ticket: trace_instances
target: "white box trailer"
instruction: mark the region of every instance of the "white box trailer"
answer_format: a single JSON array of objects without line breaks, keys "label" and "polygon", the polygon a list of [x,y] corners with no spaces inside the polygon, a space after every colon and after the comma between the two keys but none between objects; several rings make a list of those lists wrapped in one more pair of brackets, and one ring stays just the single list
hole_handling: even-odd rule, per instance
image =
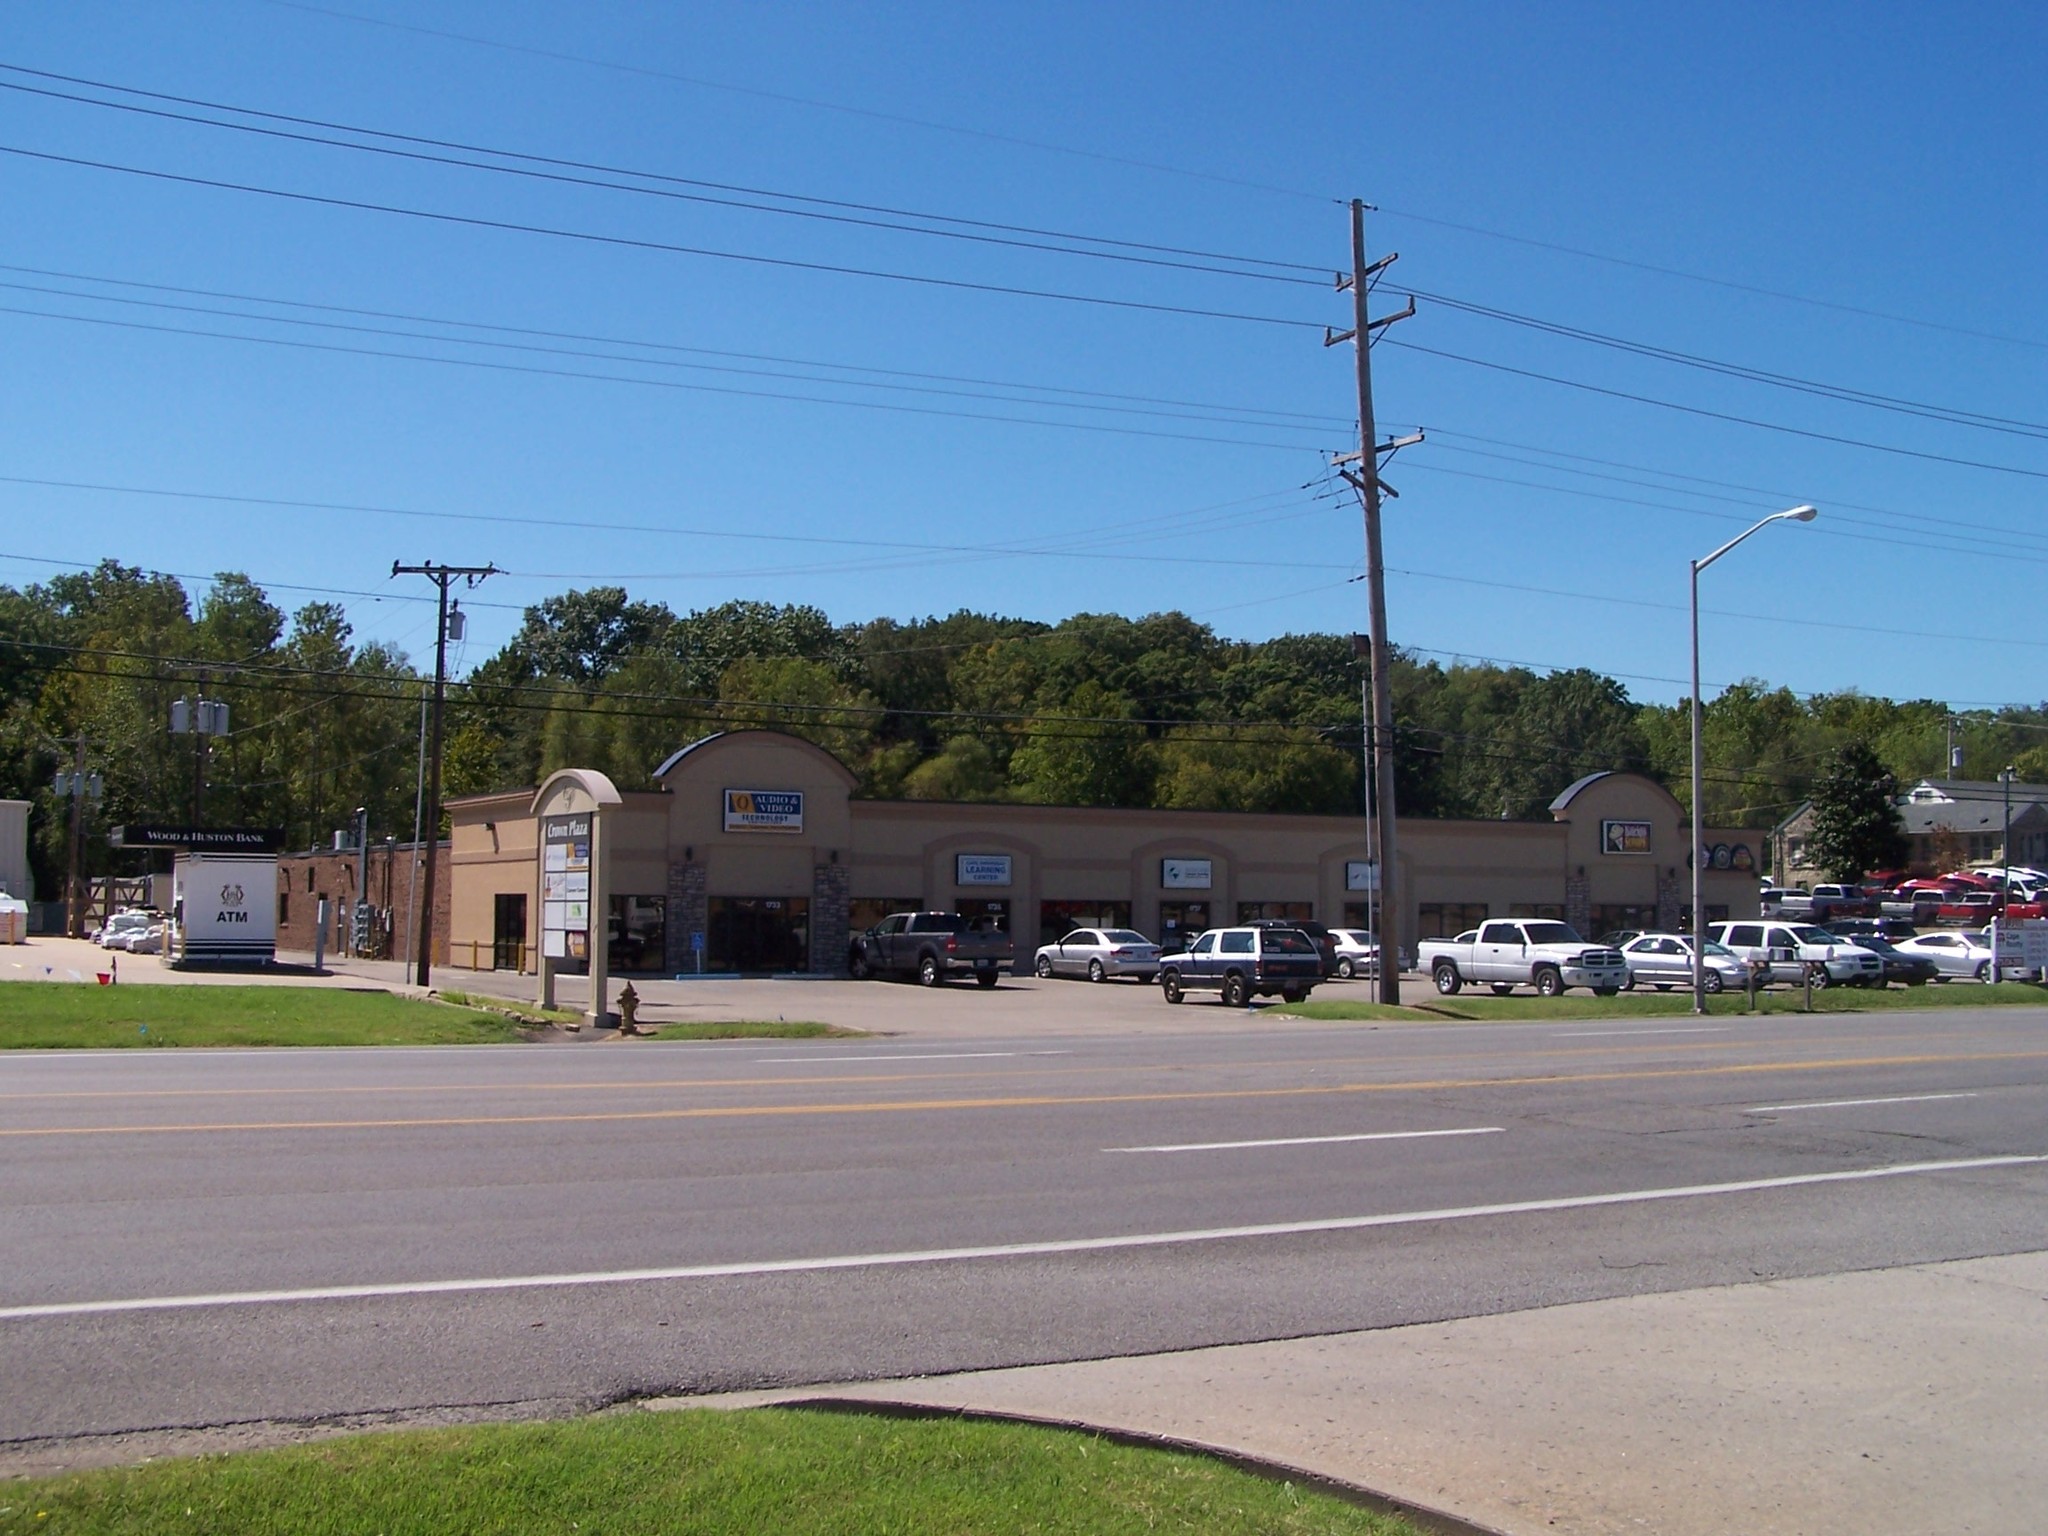
[{"label": "white box trailer", "polygon": [[277,898],[277,857],[271,854],[180,853],[174,861],[173,902],[177,940],[167,959],[173,964],[222,964],[242,966],[268,966],[275,962]]}]

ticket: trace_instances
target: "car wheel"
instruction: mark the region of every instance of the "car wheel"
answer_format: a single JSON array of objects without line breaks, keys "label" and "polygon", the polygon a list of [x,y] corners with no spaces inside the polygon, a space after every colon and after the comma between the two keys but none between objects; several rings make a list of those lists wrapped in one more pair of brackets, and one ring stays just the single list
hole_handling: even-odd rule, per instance
[{"label": "car wheel", "polygon": [[1462,980],[1454,964],[1448,961],[1438,963],[1433,972],[1433,981],[1437,991],[1444,996],[1454,995],[1461,990]]},{"label": "car wheel", "polygon": [[1561,995],[1566,989],[1562,981],[1560,972],[1553,967],[1545,966],[1538,970],[1534,979],[1536,990],[1539,996],[1552,997]]},{"label": "car wheel", "polygon": [[1170,1004],[1178,1004],[1182,1002],[1185,995],[1182,988],[1179,974],[1176,970],[1168,969],[1161,974],[1160,984],[1165,1000]]},{"label": "car wheel", "polygon": [[993,969],[985,969],[976,971],[976,982],[979,988],[990,989],[996,987],[999,977],[999,973]]},{"label": "car wheel", "polygon": [[1090,959],[1087,974],[1090,982],[1099,984],[1107,980],[1107,974],[1100,959]]},{"label": "car wheel", "polygon": [[1282,990],[1281,995],[1284,1002],[1291,1004],[1297,1004],[1307,1000],[1310,988],[1288,988]]},{"label": "car wheel", "polygon": [[1034,969],[1037,976],[1042,979],[1050,979],[1054,974],[1052,962],[1048,956],[1040,955],[1036,960]]},{"label": "car wheel", "polygon": [[849,972],[853,979],[867,980],[874,974],[865,951],[856,949],[849,958]]},{"label": "car wheel", "polygon": [[1250,989],[1244,977],[1237,973],[1231,973],[1224,978],[1221,993],[1221,1001],[1226,1007],[1238,1008],[1249,1007],[1251,999]]},{"label": "car wheel", "polygon": [[926,955],[919,962],[917,978],[920,985],[926,987],[935,987],[943,982],[945,975],[935,956]]},{"label": "car wheel", "polygon": [[1990,979],[1991,961],[1987,960],[1978,963],[1973,974],[1975,980],[1987,983]]},{"label": "car wheel", "polygon": [[1353,962],[1348,956],[1339,960],[1337,968],[1337,975],[1341,978],[1349,980],[1355,976],[1355,970]]},{"label": "car wheel", "polygon": [[1816,963],[1808,967],[1807,976],[1811,986],[1816,990],[1824,990],[1830,985],[1831,979],[1825,965]]},{"label": "car wheel", "polygon": [[1495,995],[1502,996],[1510,995],[1515,990],[1511,983],[1490,983],[1490,989]]},{"label": "car wheel", "polygon": [[1724,989],[1724,982],[1718,972],[1710,969],[1704,972],[1703,979],[1703,990],[1709,994],[1718,994]]}]

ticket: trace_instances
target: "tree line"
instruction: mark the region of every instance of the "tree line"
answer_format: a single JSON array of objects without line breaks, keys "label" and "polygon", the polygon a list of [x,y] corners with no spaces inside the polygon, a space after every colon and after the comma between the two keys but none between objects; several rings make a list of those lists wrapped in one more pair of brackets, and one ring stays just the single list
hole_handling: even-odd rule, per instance
[{"label": "tree line", "polygon": [[[559,766],[599,767],[623,787],[643,787],[666,755],[711,730],[764,726],[799,734],[833,751],[873,796],[1344,814],[1362,810],[1362,663],[1348,635],[1298,634],[1247,643],[1179,614],[1079,615],[1051,624],[961,610],[945,617],[836,624],[816,607],[737,601],[681,614],[612,586],[557,594],[527,609],[512,639],[450,687],[444,777],[448,796],[531,786]],[[320,845],[362,805],[377,837],[412,835],[423,679],[414,660],[385,642],[357,639],[339,605],[312,602],[288,616],[247,576],[225,572],[195,598],[176,579],[107,561],[92,570],[0,592],[0,794],[35,801],[33,858],[40,892],[57,891],[65,864],[67,809],[50,787],[81,736],[105,798],[90,809],[89,868],[117,868],[102,831],[132,821],[280,827],[292,846]],[[1586,669],[1551,672],[1395,654],[1397,799],[1404,816],[1540,818],[1557,790],[1588,771],[1641,770],[1688,798],[1689,730],[1686,702],[1635,703],[1617,680]],[[2011,762],[2033,781],[2048,780],[2048,710],[2027,707],[1957,715],[1940,700],[1893,701],[1852,692],[1806,696],[1749,680],[1707,704],[1705,813],[1710,824],[1769,827],[1806,799],[1837,749],[1858,742],[1902,782],[1944,771],[1951,729],[1979,778]],[[198,738],[168,733],[171,701],[203,695],[229,704],[231,730],[201,759]]]}]

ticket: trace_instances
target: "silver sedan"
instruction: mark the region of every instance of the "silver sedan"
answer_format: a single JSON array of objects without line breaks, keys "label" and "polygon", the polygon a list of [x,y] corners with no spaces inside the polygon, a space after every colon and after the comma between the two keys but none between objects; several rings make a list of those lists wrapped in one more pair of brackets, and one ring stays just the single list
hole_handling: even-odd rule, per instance
[{"label": "silver sedan", "polygon": [[[1641,982],[1666,991],[1677,985],[1690,988],[1692,981],[1691,936],[1653,932],[1641,934],[1621,947],[1628,971],[1627,988],[1632,989]],[[1710,993],[1745,986],[1746,972],[1743,962],[1724,946],[1710,941],[1705,952],[1704,989]]]},{"label": "silver sedan", "polygon": [[1084,929],[1072,931],[1055,943],[1038,948],[1033,969],[1041,979],[1061,975],[1086,976],[1090,981],[1101,982],[1116,976],[1133,976],[1148,984],[1158,971],[1161,949],[1140,933],[1127,929]]}]

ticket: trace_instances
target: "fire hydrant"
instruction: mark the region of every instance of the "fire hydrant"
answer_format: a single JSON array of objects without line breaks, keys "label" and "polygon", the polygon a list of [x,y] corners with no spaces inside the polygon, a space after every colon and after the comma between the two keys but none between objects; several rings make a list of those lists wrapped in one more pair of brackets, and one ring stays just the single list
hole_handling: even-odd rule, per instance
[{"label": "fire hydrant", "polygon": [[636,1015],[640,998],[629,981],[621,991],[618,1000],[621,1036],[636,1036],[645,1033],[637,1026]]}]

